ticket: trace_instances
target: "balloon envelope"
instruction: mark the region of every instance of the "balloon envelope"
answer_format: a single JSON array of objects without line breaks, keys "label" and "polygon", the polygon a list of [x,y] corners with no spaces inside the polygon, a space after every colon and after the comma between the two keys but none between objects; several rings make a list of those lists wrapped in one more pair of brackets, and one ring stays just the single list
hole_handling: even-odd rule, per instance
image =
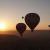
[{"label": "balloon envelope", "polygon": [[50,25],[47,26],[50,27]]},{"label": "balloon envelope", "polygon": [[26,13],[25,20],[26,24],[28,25],[32,32],[34,29],[38,24],[40,20],[40,18],[38,14],[34,13],[28,13],[27,15]]},{"label": "balloon envelope", "polygon": [[17,31],[19,32],[22,37],[23,35],[23,34],[26,29],[26,25],[23,23],[18,23],[16,26]]},{"label": "balloon envelope", "polygon": [[22,20],[24,18],[22,15]]}]

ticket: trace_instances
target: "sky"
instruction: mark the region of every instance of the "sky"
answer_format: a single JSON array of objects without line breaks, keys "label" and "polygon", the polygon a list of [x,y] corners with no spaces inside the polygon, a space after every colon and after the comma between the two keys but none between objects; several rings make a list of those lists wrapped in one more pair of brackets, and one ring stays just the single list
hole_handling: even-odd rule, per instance
[{"label": "sky", "polygon": [[[16,24],[21,23],[21,22],[25,23],[24,19],[22,19],[22,16],[26,17],[24,16],[28,13],[35,13],[39,14],[40,18],[40,22],[36,28],[34,29],[38,30],[43,29],[41,30],[45,29],[43,30],[48,29],[50,29],[50,28],[48,28],[49,23],[50,25],[50,0],[0,0],[0,22],[6,23],[6,25],[7,29],[5,30],[16,30]],[[29,29],[28,25],[27,28],[28,29]]]}]

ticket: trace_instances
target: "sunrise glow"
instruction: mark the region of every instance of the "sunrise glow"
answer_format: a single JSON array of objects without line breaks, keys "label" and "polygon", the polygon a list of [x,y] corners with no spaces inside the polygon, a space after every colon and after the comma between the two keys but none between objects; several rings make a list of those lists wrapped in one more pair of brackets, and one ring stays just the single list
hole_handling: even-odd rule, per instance
[{"label": "sunrise glow", "polygon": [[2,22],[0,22],[0,31],[5,31],[6,27],[6,24]]}]

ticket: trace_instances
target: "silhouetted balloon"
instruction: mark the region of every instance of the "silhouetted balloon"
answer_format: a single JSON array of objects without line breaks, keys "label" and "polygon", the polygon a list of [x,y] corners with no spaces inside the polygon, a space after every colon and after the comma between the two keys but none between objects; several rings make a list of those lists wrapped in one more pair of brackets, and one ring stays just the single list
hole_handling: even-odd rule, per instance
[{"label": "silhouetted balloon", "polygon": [[22,18],[23,19],[24,19],[23,15]]},{"label": "silhouetted balloon", "polygon": [[25,20],[26,24],[28,25],[32,32],[33,32],[33,31],[38,24],[40,20],[40,18],[38,14],[34,13],[28,13],[27,15],[26,13]]},{"label": "silhouetted balloon", "polygon": [[26,25],[23,23],[18,23],[16,26],[17,31],[19,32],[22,37],[23,35],[23,34],[26,29]]},{"label": "silhouetted balloon", "polygon": [[50,25],[47,26],[50,27]]}]

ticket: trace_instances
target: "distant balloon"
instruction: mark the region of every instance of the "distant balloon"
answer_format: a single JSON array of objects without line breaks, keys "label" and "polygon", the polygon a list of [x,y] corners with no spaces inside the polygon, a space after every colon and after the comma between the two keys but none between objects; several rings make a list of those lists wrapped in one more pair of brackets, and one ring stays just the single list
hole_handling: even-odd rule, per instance
[{"label": "distant balloon", "polygon": [[50,27],[50,25],[47,26]]},{"label": "distant balloon", "polygon": [[25,20],[26,24],[28,25],[32,32],[33,32],[33,31],[40,21],[40,18],[38,14],[34,13],[28,13],[27,15],[26,13]]},{"label": "distant balloon", "polygon": [[24,19],[23,15],[22,18],[23,19]]},{"label": "distant balloon", "polygon": [[16,26],[16,28],[20,35],[23,36],[24,31],[26,30],[26,25],[23,23],[18,23]]}]

